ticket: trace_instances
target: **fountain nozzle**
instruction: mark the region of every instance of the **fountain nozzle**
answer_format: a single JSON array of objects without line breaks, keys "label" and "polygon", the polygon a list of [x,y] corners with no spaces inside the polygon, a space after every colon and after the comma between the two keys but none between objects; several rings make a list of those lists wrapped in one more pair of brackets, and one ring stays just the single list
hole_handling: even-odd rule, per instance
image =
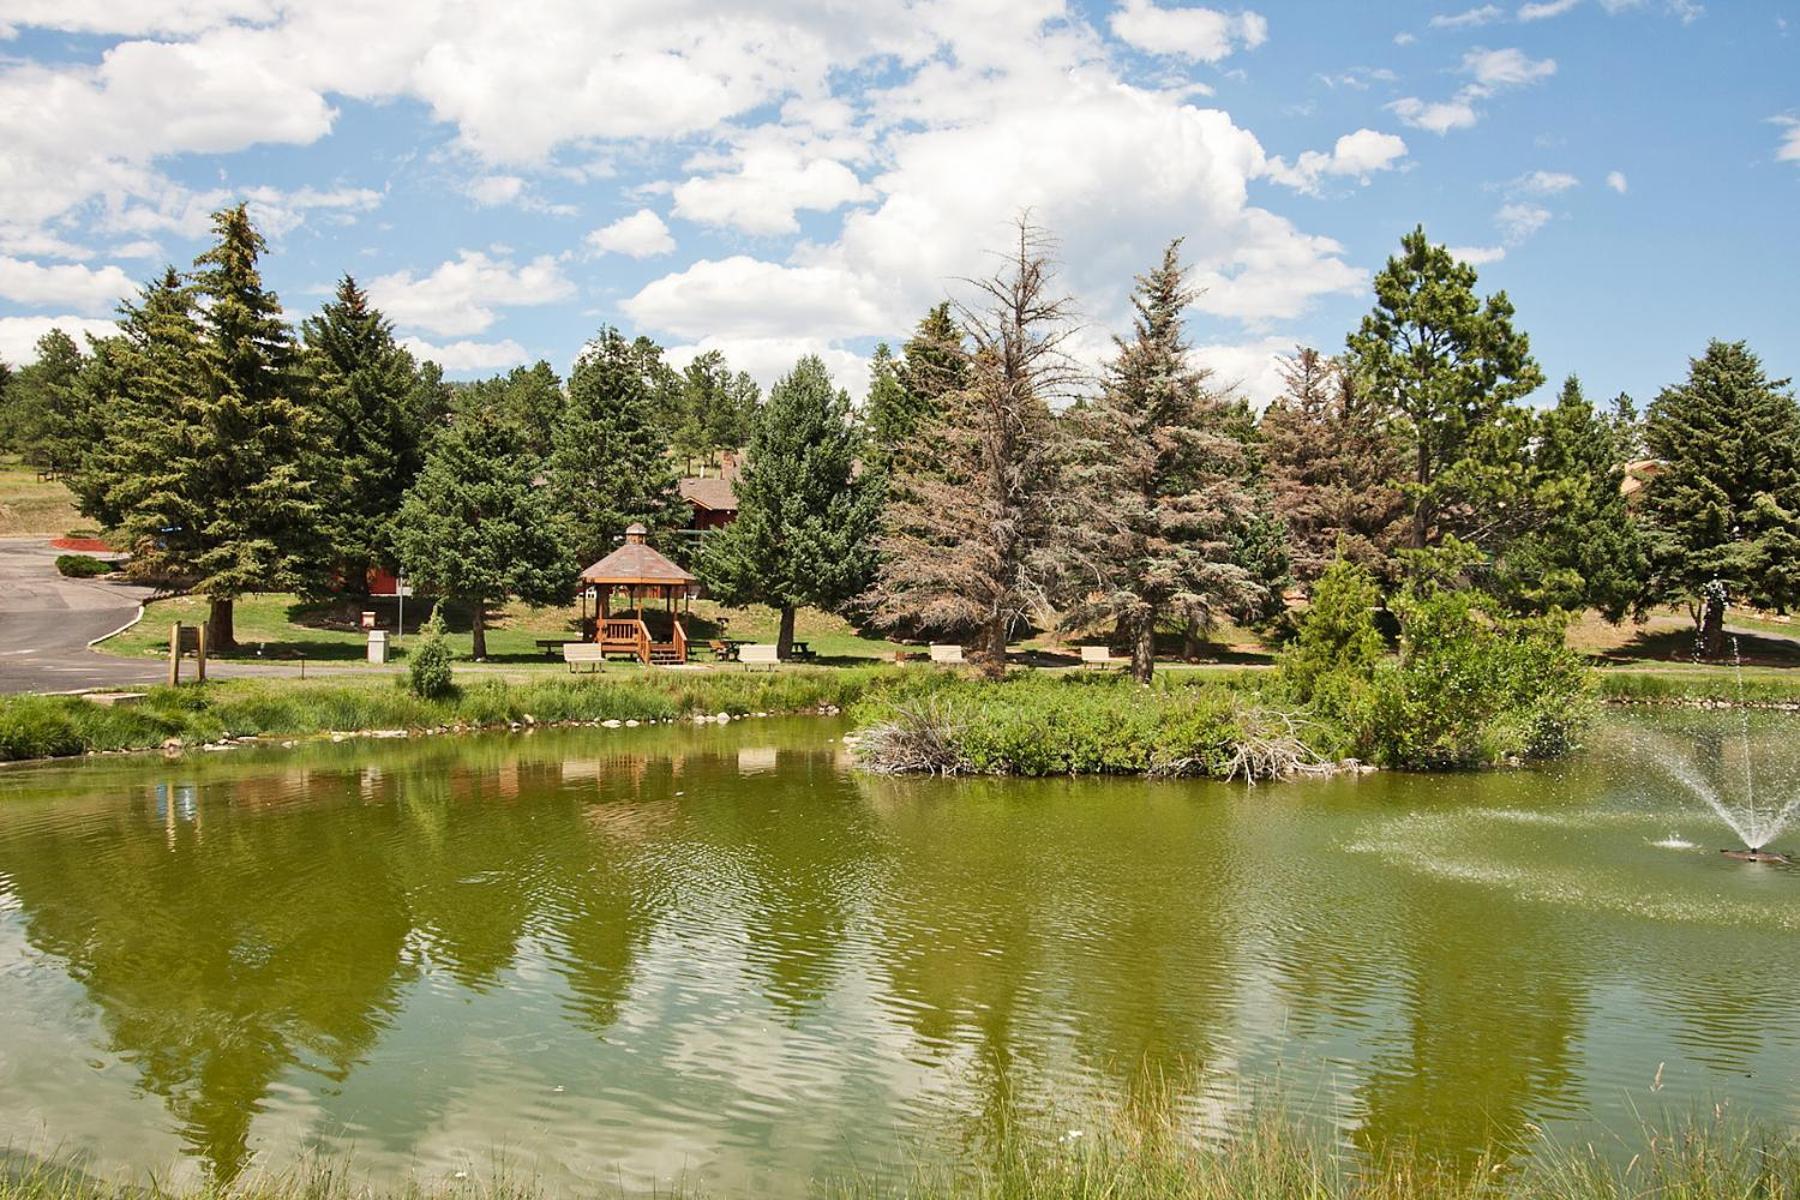
[{"label": "fountain nozzle", "polygon": [[1728,850],[1720,851],[1725,857],[1739,861],[1763,864],[1787,866],[1792,864],[1788,857],[1777,852],[1763,849]]}]

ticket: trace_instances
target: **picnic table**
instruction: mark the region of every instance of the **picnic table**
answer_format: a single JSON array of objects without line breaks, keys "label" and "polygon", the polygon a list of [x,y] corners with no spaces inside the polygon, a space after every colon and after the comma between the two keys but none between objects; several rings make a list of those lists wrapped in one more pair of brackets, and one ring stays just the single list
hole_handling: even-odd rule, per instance
[{"label": "picnic table", "polygon": [[577,644],[576,639],[560,638],[537,638],[534,643],[544,652],[546,657],[554,660],[559,654],[563,646],[570,644]]},{"label": "picnic table", "polygon": [[729,639],[710,639],[703,644],[711,651],[715,660],[720,661],[737,661],[740,647],[745,643]]},{"label": "picnic table", "polygon": [[810,662],[816,660],[816,654],[807,642],[801,641],[794,641],[790,647],[789,657],[794,660]]}]

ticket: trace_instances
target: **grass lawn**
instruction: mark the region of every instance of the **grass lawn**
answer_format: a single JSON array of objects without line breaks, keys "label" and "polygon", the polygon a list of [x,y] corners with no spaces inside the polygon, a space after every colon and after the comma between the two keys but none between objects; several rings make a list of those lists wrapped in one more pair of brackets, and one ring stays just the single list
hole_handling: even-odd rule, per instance
[{"label": "grass lawn", "polygon": [[37,534],[62,535],[83,523],[75,508],[72,495],[61,481],[39,481],[35,468],[22,464],[15,455],[0,456],[0,536],[32,535]]},{"label": "grass lawn", "polygon": [[[367,636],[356,624],[365,601],[305,601],[291,594],[273,593],[242,597],[236,602],[234,619],[240,659],[306,660],[351,663],[365,661]],[[536,609],[513,603],[490,613],[487,637],[489,662],[519,667],[542,665],[563,669],[560,660],[551,660],[534,642],[541,638],[574,639],[577,635],[578,611],[572,607]],[[892,661],[897,643],[862,637],[843,619],[809,609],[800,612],[795,633],[826,663],[860,663],[879,659]],[[116,655],[154,657],[166,653],[170,623],[202,624],[209,608],[202,597],[187,596],[154,602],[138,626],[101,645],[101,649]],[[774,610],[758,607],[727,609],[705,601],[696,603],[686,625],[691,640],[725,637],[741,641],[775,641],[780,617]],[[453,605],[446,610],[451,644],[460,660],[473,657],[468,613]],[[429,610],[423,603],[407,603],[405,637],[397,659]],[[392,629],[397,605],[391,598],[365,602],[384,628]]]}]

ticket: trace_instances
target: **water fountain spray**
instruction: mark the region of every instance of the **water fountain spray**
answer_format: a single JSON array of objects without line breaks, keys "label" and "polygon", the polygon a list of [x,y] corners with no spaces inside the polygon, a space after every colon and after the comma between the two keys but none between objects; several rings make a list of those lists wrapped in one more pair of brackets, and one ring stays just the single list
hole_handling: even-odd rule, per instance
[{"label": "water fountain spray", "polygon": [[[1675,763],[1664,764],[1743,840],[1743,849],[1723,849],[1722,854],[1739,861],[1788,865],[1788,858],[1767,848],[1800,810],[1800,792],[1784,805],[1764,805],[1759,802],[1752,760],[1749,713],[1745,702],[1740,648],[1736,634],[1724,633],[1731,650],[1737,699],[1738,733],[1742,751],[1743,791],[1738,803],[1730,803],[1698,773]],[[1722,626],[1729,599],[1725,584],[1716,578],[1703,588],[1693,656],[1697,665],[1702,661],[1706,648],[1704,642],[1710,606],[1715,606]]]}]

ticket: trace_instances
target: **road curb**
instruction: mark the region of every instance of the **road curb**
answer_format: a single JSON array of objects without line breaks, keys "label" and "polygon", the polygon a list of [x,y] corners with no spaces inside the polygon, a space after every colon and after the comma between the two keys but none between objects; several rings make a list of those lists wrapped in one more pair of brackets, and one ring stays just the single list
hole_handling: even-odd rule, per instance
[{"label": "road curb", "polygon": [[123,625],[86,643],[87,648],[91,649],[103,642],[133,627],[143,619],[146,610],[144,605],[140,604],[134,616]]}]

